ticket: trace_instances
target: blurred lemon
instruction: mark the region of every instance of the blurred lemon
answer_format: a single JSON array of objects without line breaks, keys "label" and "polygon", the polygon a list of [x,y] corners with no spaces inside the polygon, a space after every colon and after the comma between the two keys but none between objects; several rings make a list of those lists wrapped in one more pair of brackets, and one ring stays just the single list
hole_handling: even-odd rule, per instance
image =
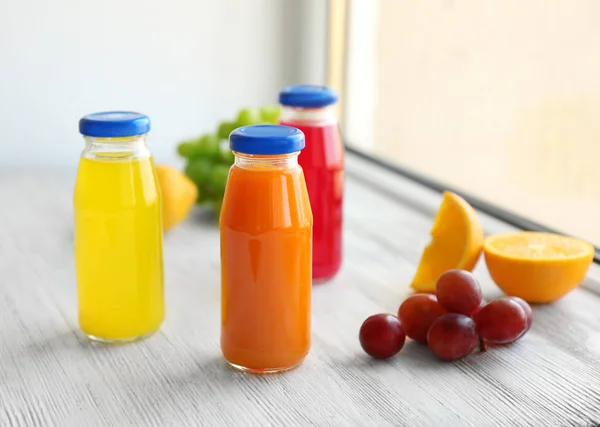
[{"label": "blurred lemon", "polygon": [[162,194],[163,214],[163,229],[166,231],[177,224],[184,220],[197,200],[198,195],[198,191],[197,187],[193,181],[174,167],[163,165],[156,165],[156,170]]},{"label": "blurred lemon", "polygon": [[519,297],[531,303],[545,303],[555,301],[569,292],[582,282],[590,265],[593,260],[594,250],[591,245],[581,240],[556,234],[524,231],[510,233],[491,235],[484,242],[483,250],[488,270],[492,278],[496,283],[506,294]]}]

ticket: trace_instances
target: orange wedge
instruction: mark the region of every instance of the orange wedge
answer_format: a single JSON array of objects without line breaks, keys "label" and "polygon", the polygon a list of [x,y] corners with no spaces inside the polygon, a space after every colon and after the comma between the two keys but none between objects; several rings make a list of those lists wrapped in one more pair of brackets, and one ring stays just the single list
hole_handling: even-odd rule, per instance
[{"label": "orange wedge", "polygon": [[412,288],[418,292],[434,292],[437,280],[441,274],[450,269],[460,269],[471,271],[475,266],[480,256],[482,248],[484,236],[482,227],[475,211],[463,198],[451,192],[444,192],[442,202],[435,219],[434,224],[430,232],[432,238],[424,250],[416,273],[411,284]]},{"label": "orange wedge", "polygon": [[489,236],[484,243],[484,254],[487,267],[492,278],[505,293],[512,296],[517,296],[531,303],[545,303],[557,300],[572,290],[582,282],[593,259],[594,249],[591,245],[581,240],[556,234],[523,231]]}]

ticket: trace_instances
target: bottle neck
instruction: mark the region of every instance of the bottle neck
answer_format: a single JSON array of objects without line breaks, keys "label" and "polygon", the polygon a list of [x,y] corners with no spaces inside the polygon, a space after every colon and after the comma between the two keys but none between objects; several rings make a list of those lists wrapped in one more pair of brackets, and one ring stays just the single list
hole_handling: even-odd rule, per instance
[{"label": "bottle neck", "polygon": [[147,134],[114,138],[102,138],[85,136],[86,145],[81,157],[111,160],[115,160],[150,157],[150,153],[146,146],[146,138]]},{"label": "bottle neck", "polygon": [[235,166],[243,169],[264,170],[290,169],[298,166],[298,158],[299,152],[290,153],[288,154],[268,156],[262,155],[252,155],[238,152],[234,152],[235,158]]},{"label": "bottle neck", "polygon": [[281,111],[280,122],[286,123],[291,122],[304,122],[312,124],[326,125],[337,123],[337,119],[332,105],[324,107],[316,108],[303,108],[299,107],[283,106]]}]

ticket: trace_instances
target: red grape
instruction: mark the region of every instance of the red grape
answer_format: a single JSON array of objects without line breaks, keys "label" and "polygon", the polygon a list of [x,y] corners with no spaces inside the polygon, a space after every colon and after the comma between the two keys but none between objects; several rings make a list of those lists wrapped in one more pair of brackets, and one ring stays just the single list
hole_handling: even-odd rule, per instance
[{"label": "red grape", "polygon": [[482,308],[489,302],[484,298],[483,297],[479,306],[474,312],[471,316],[472,317]]},{"label": "red grape", "polygon": [[360,343],[364,351],[372,357],[380,359],[385,359],[393,356],[401,350],[405,342],[406,337],[405,332],[400,320],[395,316],[390,314],[383,313],[369,316],[361,326],[359,334]]},{"label": "red grape", "polygon": [[527,327],[527,315],[525,311],[519,303],[508,297],[504,297],[490,302],[476,313],[473,317],[479,333],[484,340],[497,344],[505,344],[514,341],[523,335]]},{"label": "red grape", "polygon": [[529,330],[532,324],[533,318],[532,310],[529,304],[524,300],[518,297],[514,296],[507,297],[516,302],[522,307],[525,312],[527,321],[527,325],[525,331],[523,335]]},{"label": "red grape", "polygon": [[479,339],[474,321],[469,317],[461,314],[449,313],[440,317],[434,322],[429,330],[427,338],[430,349],[441,359],[449,361],[453,361],[467,356],[472,353],[479,343]]},{"label": "red grape", "polygon": [[476,311],[479,307],[481,302],[482,296],[480,285],[476,279],[469,271],[454,269],[447,271],[440,276],[436,285],[436,295],[439,302],[447,311],[466,315],[470,315]]},{"label": "red grape", "polygon": [[423,343],[427,342],[427,333],[432,323],[440,316],[447,312],[438,302],[436,296],[429,294],[415,294],[406,299],[401,305],[398,312],[398,316],[401,321],[407,336],[412,339]]}]

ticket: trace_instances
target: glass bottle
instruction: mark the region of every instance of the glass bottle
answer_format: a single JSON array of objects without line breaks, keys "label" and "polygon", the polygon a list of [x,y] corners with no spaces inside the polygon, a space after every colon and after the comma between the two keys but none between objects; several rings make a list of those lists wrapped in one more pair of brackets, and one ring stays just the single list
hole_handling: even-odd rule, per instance
[{"label": "glass bottle", "polygon": [[311,302],[311,253],[312,215],[302,168],[298,165],[298,155],[304,146],[304,136],[298,129],[276,125],[259,125],[239,128],[230,134],[230,146],[235,156],[235,164],[231,167],[220,217],[221,241],[222,298],[221,347],[225,358],[234,368],[255,373],[270,373],[288,370],[300,364],[309,351],[311,338],[310,312]]},{"label": "glass bottle", "polygon": [[79,129],[85,140],[85,148],[81,154],[74,193],[75,240],[74,245],[80,327],[90,339],[106,342],[125,342],[137,340],[153,333],[159,328],[164,318],[164,310],[161,195],[152,156],[146,145],[146,137],[150,129],[150,120],[146,115],[130,112],[100,112],[83,117],[79,123]]},{"label": "glass bottle", "polygon": [[337,103],[337,94],[332,90],[324,86],[299,85],[284,88],[279,95],[279,101],[282,106],[280,124],[296,127],[305,134],[306,146],[299,157],[299,162],[304,171],[314,219],[313,238],[313,278],[315,282],[322,282],[332,278],[339,271],[342,261],[343,190],[344,186],[344,149],[337,120],[332,107]]}]

